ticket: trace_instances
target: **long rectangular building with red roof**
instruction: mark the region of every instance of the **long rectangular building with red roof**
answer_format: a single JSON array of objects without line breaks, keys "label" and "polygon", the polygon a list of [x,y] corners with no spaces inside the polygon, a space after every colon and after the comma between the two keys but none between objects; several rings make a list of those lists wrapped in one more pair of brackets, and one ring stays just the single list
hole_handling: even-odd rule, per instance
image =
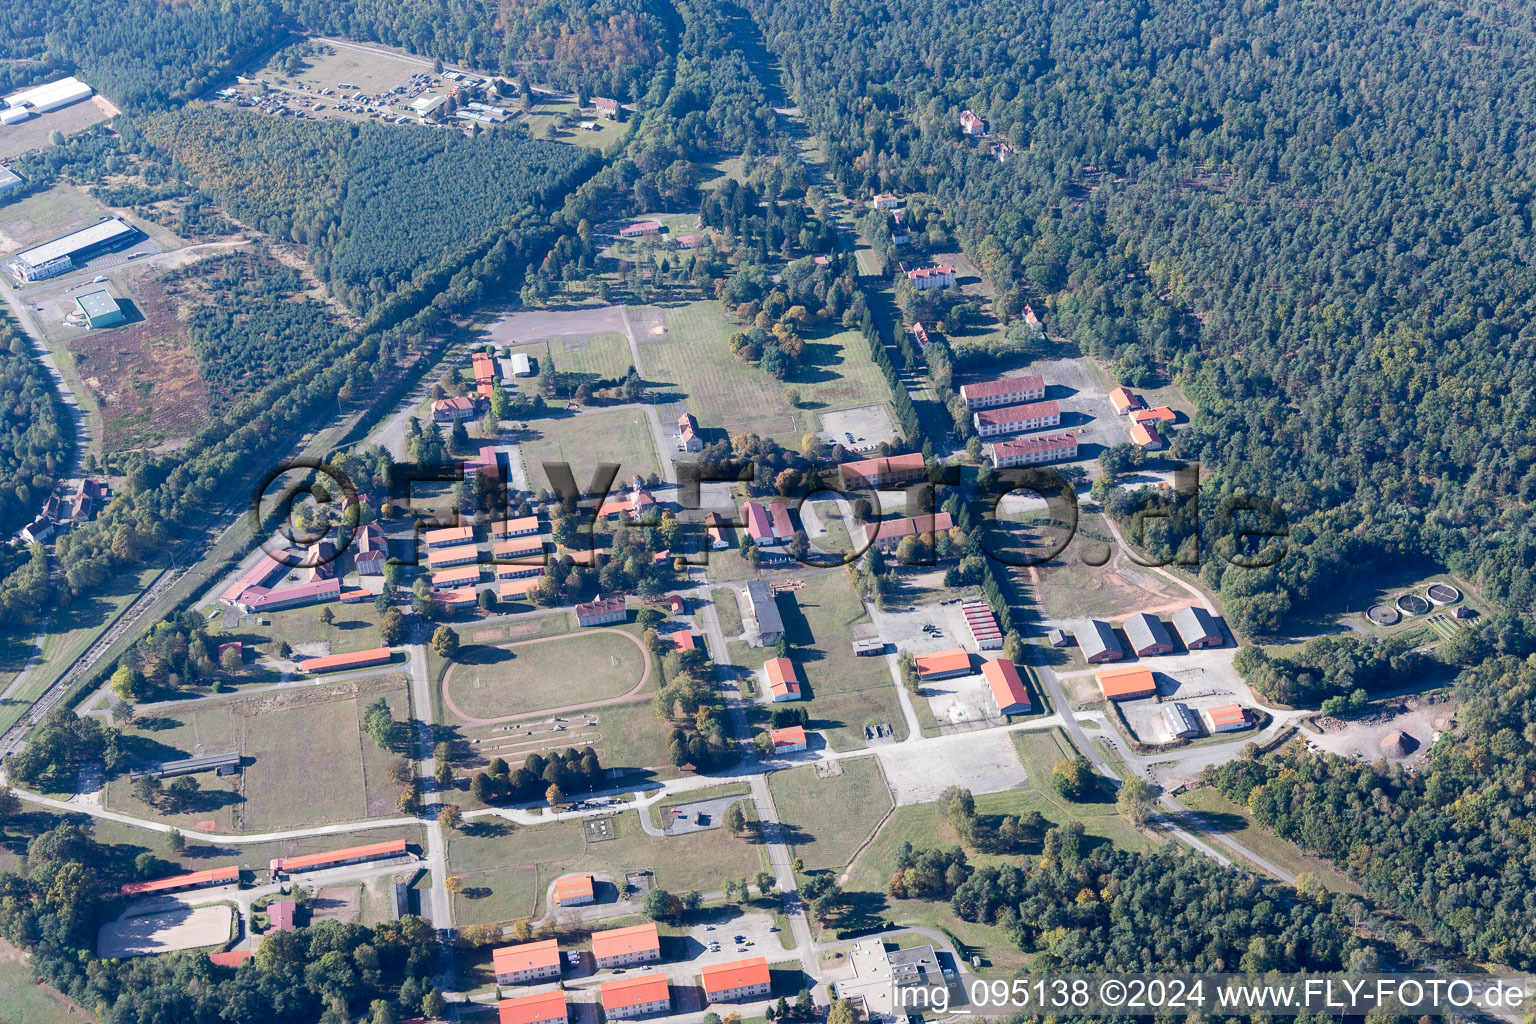
[{"label": "long rectangular building with red roof", "polygon": [[318,870],[407,855],[406,842],[402,838],[378,843],[346,848],[340,850],[272,860],[269,865],[273,875]]},{"label": "long rectangular building with red roof", "polygon": [[388,663],[393,657],[392,648],[381,647],[352,653],[338,654],[308,659],[299,664],[300,670],[307,673],[317,673],[361,668]]},{"label": "long rectangular building with red roof", "polygon": [[754,957],[705,967],[701,971],[703,989],[707,1002],[728,1002],[768,996],[771,988],[770,971],[765,957]]},{"label": "long rectangular building with red roof", "polygon": [[983,673],[999,711],[1002,715],[1027,714],[1031,709],[1032,705],[1028,692],[1014,662],[1003,657],[983,663]]},{"label": "long rectangular building with red roof", "polygon": [[152,880],[123,884],[119,890],[123,896],[165,895],[197,889],[237,883],[239,879],[239,866],[231,865],[222,868],[210,869]]},{"label": "long rectangular building with red roof", "polygon": [[496,948],[492,951],[493,969],[498,985],[510,985],[560,976],[560,956],[557,940],[549,939]]},{"label": "long rectangular building with red roof", "polygon": [[600,987],[600,997],[605,1016],[609,1019],[631,1019],[665,1012],[671,1009],[670,991],[667,976],[659,971],[603,983]]},{"label": "long rectangular building with red roof", "polygon": [[1042,400],[1045,395],[1045,384],[1042,376],[1037,373],[1021,376],[1007,377],[964,385],[960,388],[960,395],[965,400],[968,410],[973,412],[982,408],[1011,405]]},{"label": "long rectangular building with red roof", "polygon": [[985,408],[973,413],[973,421],[977,434],[982,437],[988,437],[1017,432],[1059,426],[1061,421],[1059,405],[1054,399],[1040,402]]},{"label": "long rectangular building with red roof", "polygon": [[499,1001],[497,1005],[499,1020],[498,1024],[568,1024],[568,1010],[565,991],[556,990]]},{"label": "long rectangular building with red roof", "polygon": [[645,923],[627,927],[597,931],[592,934],[593,955],[598,969],[604,969],[661,960],[659,935],[655,923]]},{"label": "long rectangular building with red roof", "polygon": [[869,459],[839,465],[839,476],[844,487],[883,488],[898,484],[927,479],[926,465],[921,452]]}]

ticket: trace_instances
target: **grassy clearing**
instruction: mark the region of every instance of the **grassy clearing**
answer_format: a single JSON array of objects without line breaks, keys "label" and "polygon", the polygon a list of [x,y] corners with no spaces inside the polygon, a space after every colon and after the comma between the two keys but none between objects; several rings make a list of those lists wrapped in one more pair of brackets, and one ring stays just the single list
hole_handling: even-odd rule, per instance
[{"label": "grassy clearing", "polygon": [[173,812],[147,805],[138,799],[125,776],[109,781],[105,787],[104,804],[110,809],[194,828],[235,832],[264,830],[360,819],[393,813],[398,789],[388,780],[387,769],[396,752],[381,749],[363,732],[361,720],[365,705],[381,696],[388,701],[396,720],[407,717],[408,701],[403,678],[391,677],[201,702],[185,711],[169,710],[138,720],[124,731],[122,746],[132,756],[146,761],[238,750],[246,761],[240,775],[222,777],[206,774],[197,776],[201,790],[187,810]]},{"label": "grassy clearing", "polygon": [[[888,401],[889,391],[884,378],[869,358],[865,341],[857,332],[836,330],[811,333],[801,370],[790,380],[778,381],[766,372],[731,355],[726,341],[738,327],[724,320],[714,302],[695,302],[660,310],[646,310],[647,314],[665,322],[669,330],[664,340],[642,342],[642,353],[648,376],[659,390],[674,389],[705,428],[726,428],[733,434],[751,432],[775,438],[797,448],[801,434],[818,429],[817,412],[878,404]],[[790,405],[789,391],[799,392],[799,406]]]},{"label": "grassy clearing", "polygon": [[850,581],[843,573],[826,573],[806,578],[804,588],[781,597],[779,605],[796,662],[811,697],[806,703],[812,721],[811,727],[824,732],[828,743],[836,750],[858,749],[866,745],[863,729],[868,724],[888,722],[895,728],[898,740],[906,737],[906,726],[889,668],[884,658],[859,658],[852,650],[852,628],[870,622]]},{"label": "grassy clearing", "polygon": [[[92,224],[109,210],[79,188],[63,184],[33,194],[0,209],[0,248],[8,254]],[[45,118],[34,118],[33,123],[40,125]],[[11,135],[14,126],[6,134]]]},{"label": "grassy clearing", "polygon": [[[275,656],[279,642],[287,642],[292,649],[313,653],[317,649],[306,645],[326,644],[330,653],[350,653],[382,646],[377,614],[371,602],[353,604],[329,603],[320,604],[242,617],[238,626],[227,624],[231,639],[239,639],[262,648],[264,652]],[[321,620],[324,609],[329,609],[334,621],[328,626]]]},{"label": "grassy clearing", "polygon": [[36,972],[28,965],[25,953],[0,939],[0,1020],[22,1024],[76,1024],[93,1019],[64,995],[51,987],[36,982]]},{"label": "grassy clearing", "polygon": [[711,590],[711,599],[715,607],[722,633],[727,637],[739,635],[743,630],[743,621],[735,594],[730,587],[718,587]]},{"label": "grassy clearing", "polygon": [[606,632],[594,632],[557,639],[517,644],[507,647],[473,645],[460,652],[457,665],[446,675],[444,686],[454,705],[468,716],[491,718],[616,697],[628,692],[641,679],[647,655],[625,636]]},{"label": "grassy clearing", "polygon": [[530,476],[530,486],[537,488],[550,486],[541,464],[548,462],[569,464],[575,478],[584,486],[600,463],[617,463],[620,467],[618,481],[623,482],[638,474],[644,477],[659,473],[660,467],[648,418],[639,408],[605,409],[597,408],[566,416],[534,421],[528,437],[521,441],[523,457]]},{"label": "grassy clearing", "polygon": [[[1006,972],[1028,964],[1029,956],[1016,948],[995,927],[962,921],[951,912],[947,903],[891,899],[884,890],[895,869],[896,852],[904,841],[918,848],[950,847],[961,842],[936,803],[898,807],[876,837],[848,869],[845,889],[854,894],[855,904],[865,913],[878,915],[898,925],[924,926],[943,929],[971,951],[980,953],[989,967]],[[976,796],[977,810],[984,820],[1039,811],[1051,824],[1062,824],[1071,817],[1031,788]],[[1103,815],[1083,818],[1088,847],[1104,843],[1134,850],[1149,849],[1155,842],[1138,834],[1115,815]],[[975,866],[1016,862],[1017,855],[999,855],[967,846],[968,861]],[[1037,853],[1039,849],[1027,848],[1024,853]]]},{"label": "grassy clearing", "polygon": [[842,775],[820,779],[815,765],[808,765],[774,773],[768,778],[774,804],[784,828],[786,841],[804,862],[807,870],[840,870],[851,861],[856,851],[892,807],[892,799],[877,757],[870,756],[837,762],[843,769]]},{"label": "grassy clearing", "polygon": [[579,821],[512,828],[502,821],[489,826],[473,825],[467,832],[450,836],[449,870],[463,879],[465,888],[455,899],[455,918],[461,923],[506,923],[542,912],[546,888],[555,877],[574,872],[599,872],[621,881],[627,871],[652,870],[656,886],[680,893],[694,888],[706,893],[720,890],[726,880],[750,877],[768,866],[764,849],[747,839],[734,837],[723,828],[674,837],[654,837],[644,834],[637,812],[625,811],[612,818],[616,839],[587,844]]},{"label": "grassy clearing", "polygon": [[1202,787],[1179,795],[1178,800],[1192,811],[1201,826],[1219,835],[1229,836],[1235,841],[1276,865],[1294,874],[1307,874],[1320,881],[1328,890],[1360,895],[1361,891],[1357,884],[1328,861],[1307,853],[1292,843],[1277,836],[1257,823],[1247,808],[1228,799],[1213,787]]}]

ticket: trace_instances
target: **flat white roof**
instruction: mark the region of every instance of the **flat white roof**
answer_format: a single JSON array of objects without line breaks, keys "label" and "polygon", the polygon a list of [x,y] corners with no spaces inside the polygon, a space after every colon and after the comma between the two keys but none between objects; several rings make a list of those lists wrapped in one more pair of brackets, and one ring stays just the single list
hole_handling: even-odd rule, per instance
[{"label": "flat white roof", "polygon": [[119,305],[116,299],[112,297],[106,288],[101,288],[78,295],[76,301],[88,316],[97,316],[119,310]]},{"label": "flat white roof", "polygon": [[109,218],[20,253],[17,258],[36,267],[59,257],[69,255],[81,249],[132,233],[135,229],[118,218]]},{"label": "flat white roof", "polygon": [[91,87],[71,76],[59,80],[19,92],[7,98],[7,102],[14,106],[29,104],[40,109],[52,104],[63,102],[73,102],[93,95]]}]

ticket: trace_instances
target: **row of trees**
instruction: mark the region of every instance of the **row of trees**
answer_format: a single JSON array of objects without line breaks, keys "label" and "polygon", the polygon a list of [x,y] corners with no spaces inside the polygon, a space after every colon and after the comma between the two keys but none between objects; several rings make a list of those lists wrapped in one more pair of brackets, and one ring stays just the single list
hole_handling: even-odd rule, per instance
[{"label": "row of trees", "polygon": [[7,310],[0,310],[0,531],[9,535],[37,515],[52,490],[57,477],[67,465],[73,446],[73,432],[45,369],[32,355],[29,339],[18,328]]}]

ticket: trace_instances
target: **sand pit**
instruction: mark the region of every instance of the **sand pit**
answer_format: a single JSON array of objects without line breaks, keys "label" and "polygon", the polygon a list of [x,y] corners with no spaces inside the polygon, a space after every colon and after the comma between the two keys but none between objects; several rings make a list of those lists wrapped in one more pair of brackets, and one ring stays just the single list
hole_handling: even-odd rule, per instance
[{"label": "sand pit", "polygon": [[199,907],[181,907],[133,917],[124,917],[101,926],[98,943],[99,953],[103,959],[124,958],[220,945],[230,940],[234,910],[225,904]]}]

